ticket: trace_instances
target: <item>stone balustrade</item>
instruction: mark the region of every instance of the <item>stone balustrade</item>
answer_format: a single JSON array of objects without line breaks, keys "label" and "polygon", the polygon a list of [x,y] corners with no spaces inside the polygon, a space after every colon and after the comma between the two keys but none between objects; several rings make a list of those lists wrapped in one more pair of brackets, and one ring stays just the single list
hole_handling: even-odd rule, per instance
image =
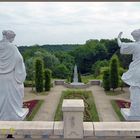
[{"label": "stone balustrade", "polygon": [[55,80],[54,83],[54,85],[64,85],[65,80]]},{"label": "stone balustrade", "polygon": [[12,134],[15,138],[30,138],[34,139],[37,138],[45,140],[43,139],[49,139],[47,140],[55,139],[60,140],[64,139],[73,140],[77,139],[94,140],[102,139],[109,140],[127,139],[131,140],[136,139],[136,136],[140,136],[140,122],[83,122],[83,117],[84,105],[83,100],[78,100],[74,99],[76,100],[64,100],[63,103],[62,107],[63,115],[63,121],[52,121],[48,122],[42,121],[0,121],[0,139],[5,138],[6,138],[8,134]]},{"label": "stone balustrade", "polygon": [[[67,133],[64,131],[64,127],[63,122],[43,122],[39,121],[33,122],[35,121],[29,122],[14,122],[2,121],[4,122],[0,122],[0,139],[8,137],[7,136],[7,134],[14,134],[12,135],[16,138],[33,138],[52,139],[64,139],[64,132]],[[108,138],[112,138],[112,140],[115,138],[117,139],[122,138],[126,138],[133,139],[137,137],[135,136],[140,136],[140,122],[83,122],[83,127],[81,128],[83,136],[84,137],[80,139],[90,140],[91,139]],[[77,139],[76,138],[77,135],[75,133],[75,138],[74,137],[70,139]]]}]

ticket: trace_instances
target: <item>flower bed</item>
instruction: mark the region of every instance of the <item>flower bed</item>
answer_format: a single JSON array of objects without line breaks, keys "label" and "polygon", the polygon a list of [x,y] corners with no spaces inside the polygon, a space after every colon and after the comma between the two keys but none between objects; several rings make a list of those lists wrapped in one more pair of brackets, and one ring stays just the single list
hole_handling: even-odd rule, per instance
[{"label": "flower bed", "polygon": [[65,90],[67,91],[63,91],[61,97],[56,111],[54,120],[57,121],[62,121],[63,117],[62,108],[62,104],[64,99],[81,99],[83,100],[85,105],[84,114],[84,121],[88,121],[93,122],[91,121],[97,122],[99,121],[99,117],[98,114],[94,100],[94,98],[91,91],[79,90]]},{"label": "flower bed", "polygon": [[26,119],[27,121],[31,121],[34,117],[39,109],[43,102],[43,100],[31,100],[29,101],[23,102],[23,106],[24,108],[28,108],[29,110],[28,115],[27,113]]},{"label": "flower bed", "polygon": [[130,108],[131,103],[123,100],[115,100],[115,101],[117,104],[119,108]]},{"label": "flower bed", "polygon": [[27,117],[30,116],[31,112],[32,114],[32,111],[37,104],[39,100],[30,100],[32,101],[27,101],[23,103],[23,107],[26,108],[30,109],[29,110],[28,115],[27,113]]},{"label": "flower bed", "polygon": [[132,103],[122,100],[111,100],[111,104],[112,104],[114,110],[118,116],[120,120],[121,121],[125,121],[124,117],[122,115],[120,110],[122,109],[120,108],[129,108],[131,104]]}]

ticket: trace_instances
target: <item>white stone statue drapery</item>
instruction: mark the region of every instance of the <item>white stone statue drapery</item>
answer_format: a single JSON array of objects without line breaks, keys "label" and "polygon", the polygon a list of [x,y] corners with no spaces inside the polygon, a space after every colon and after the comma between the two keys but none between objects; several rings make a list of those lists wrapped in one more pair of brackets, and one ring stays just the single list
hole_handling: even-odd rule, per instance
[{"label": "white stone statue drapery", "polygon": [[127,120],[140,120],[140,29],[136,30],[134,30],[131,34],[133,37],[135,41],[136,42],[128,43],[122,43],[120,39],[122,34],[122,31],[119,35],[117,40],[120,48],[120,53],[123,54],[132,54],[133,56],[132,61],[129,66],[129,70],[122,75],[122,80],[129,85],[130,85],[130,95],[131,105],[129,109],[121,109],[122,114],[125,118]]},{"label": "white stone statue drapery", "polygon": [[13,41],[15,37],[15,33],[13,31],[7,30],[5,31],[3,31],[3,38],[0,42],[0,121],[8,121],[23,120],[26,116],[28,112],[28,109],[21,108],[23,107],[24,87],[23,83],[26,77],[26,72],[25,67],[22,56],[21,55],[16,46],[12,44]]}]

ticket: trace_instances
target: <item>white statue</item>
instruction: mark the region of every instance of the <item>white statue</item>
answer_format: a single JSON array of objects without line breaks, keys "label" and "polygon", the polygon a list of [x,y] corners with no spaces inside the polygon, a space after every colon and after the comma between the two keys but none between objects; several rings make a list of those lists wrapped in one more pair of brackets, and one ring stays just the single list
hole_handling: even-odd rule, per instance
[{"label": "white statue", "polygon": [[118,35],[118,39],[117,39],[119,47],[120,47],[120,53],[123,54],[132,54],[133,56],[132,60],[133,60],[129,66],[129,70],[122,75],[122,80],[129,85],[130,85],[130,96],[131,104],[130,109],[121,109],[121,112],[123,116],[124,116],[126,120],[140,120],[140,29],[136,30],[134,30],[131,34],[133,37],[135,41],[136,42],[128,43],[122,43],[120,39],[122,34],[122,32]]},{"label": "white statue", "polygon": [[0,42],[0,121],[14,121],[23,120],[26,116],[28,112],[28,109],[21,108],[23,107],[23,103],[24,89],[23,83],[26,77],[26,72],[25,67],[22,56],[21,55],[16,46],[12,44],[13,41],[15,37],[15,33],[14,32],[9,30],[6,30],[2,32],[3,36],[3,38]]}]

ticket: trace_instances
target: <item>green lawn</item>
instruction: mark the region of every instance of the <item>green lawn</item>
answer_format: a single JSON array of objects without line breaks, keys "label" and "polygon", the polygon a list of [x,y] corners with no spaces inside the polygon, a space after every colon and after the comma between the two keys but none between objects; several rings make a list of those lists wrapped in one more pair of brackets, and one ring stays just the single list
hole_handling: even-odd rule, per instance
[{"label": "green lawn", "polygon": [[26,87],[35,87],[35,83],[34,82],[30,80],[29,82],[29,80],[25,80],[24,85]]},{"label": "green lawn", "polygon": [[119,95],[124,93],[124,91],[122,91],[118,89],[113,92],[114,91],[105,91],[106,95],[113,96]]},{"label": "green lawn", "polygon": [[125,121],[125,120],[121,113],[120,109],[116,103],[115,100],[111,100],[111,103],[114,110],[118,116],[120,121]]},{"label": "green lawn", "polygon": [[95,79],[96,78],[92,75],[89,75],[85,76],[81,76],[82,82],[86,84],[91,80]]},{"label": "green lawn", "polygon": [[84,117],[84,121],[99,121],[99,117],[97,111],[94,101],[94,99],[91,91],[77,90],[66,90],[68,91],[63,91],[62,96],[61,96],[59,104],[56,111],[54,120],[57,121],[61,121],[62,119],[63,114],[62,113],[62,105],[63,99],[83,99],[84,101],[85,106]]}]

